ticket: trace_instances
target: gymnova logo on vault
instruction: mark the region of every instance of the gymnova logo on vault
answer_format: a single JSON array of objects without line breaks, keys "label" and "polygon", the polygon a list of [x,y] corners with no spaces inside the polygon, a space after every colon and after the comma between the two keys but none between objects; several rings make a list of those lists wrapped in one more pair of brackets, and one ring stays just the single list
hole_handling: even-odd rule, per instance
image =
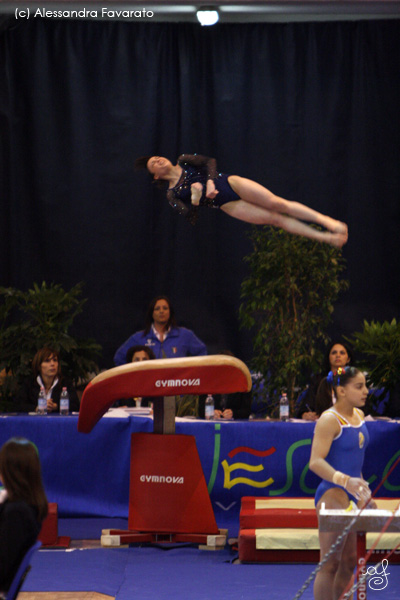
[{"label": "gymnova logo on vault", "polygon": [[147,475],[143,474],[139,477],[141,482],[150,483],[156,483],[179,484],[184,484],[184,476],[175,476],[153,475]]},{"label": "gymnova logo on vault", "polygon": [[183,387],[200,386],[200,378],[195,379],[178,379],[160,380],[156,380],[155,385],[157,388],[176,387]]}]

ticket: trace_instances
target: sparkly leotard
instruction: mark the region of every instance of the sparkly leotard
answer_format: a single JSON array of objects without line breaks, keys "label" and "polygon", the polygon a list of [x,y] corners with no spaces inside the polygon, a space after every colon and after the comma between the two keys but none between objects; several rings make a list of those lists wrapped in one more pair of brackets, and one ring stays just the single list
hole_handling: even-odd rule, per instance
[{"label": "sparkly leotard", "polygon": [[[333,414],[340,424],[341,430],[337,437],[333,441],[328,454],[325,459],[334,469],[353,477],[361,477],[361,471],[364,459],[365,451],[369,441],[369,434],[361,412],[355,409],[360,418],[360,423],[356,426],[352,425],[337,412],[334,408],[330,408],[322,414]],[[323,479],[316,491],[315,498],[315,506],[326,491],[333,487],[341,487]],[[350,500],[352,500],[357,504],[357,499],[345,490]]]},{"label": "sparkly leotard", "polygon": [[[178,158],[178,163],[182,168],[182,174],[178,182],[173,188],[169,188],[167,192],[167,197],[171,206],[179,212],[186,215],[191,206],[191,184],[198,182],[203,185],[203,190],[199,205],[215,208],[220,208],[222,205],[240,198],[233,190],[229,184],[228,179],[228,175],[216,172],[216,163],[215,159],[199,155],[193,155],[183,154]],[[210,199],[206,198],[206,185],[208,179],[212,179],[218,192],[219,192],[214,199]]]}]

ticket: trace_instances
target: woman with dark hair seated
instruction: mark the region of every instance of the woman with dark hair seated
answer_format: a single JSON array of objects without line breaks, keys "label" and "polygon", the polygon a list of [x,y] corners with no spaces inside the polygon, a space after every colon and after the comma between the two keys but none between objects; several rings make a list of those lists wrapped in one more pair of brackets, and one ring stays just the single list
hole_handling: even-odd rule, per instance
[{"label": "woman with dark hair seated", "polygon": [[[143,345],[135,345],[130,348],[127,352],[126,357],[126,364],[140,362],[150,360],[155,360],[155,355],[151,348]],[[138,397],[134,398],[128,398],[119,400],[114,403],[114,407],[119,407],[124,408],[140,406],[141,407],[145,407],[150,406],[151,402],[153,401],[153,397],[149,397],[141,398]]]},{"label": "woman with dark hair seated", "polygon": [[324,359],[322,372],[312,376],[309,386],[301,395],[301,399],[296,411],[296,418],[300,418],[305,420],[312,421],[317,420],[318,416],[331,405],[325,407],[321,410],[317,409],[317,394],[320,383],[326,377],[329,372],[348,365],[352,365],[354,361],[353,351],[347,343],[335,341],[328,346]]},{"label": "woman with dark hair seated", "polygon": [[127,352],[126,357],[126,363],[128,364],[134,362],[139,362],[147,360],[154,360],[155,358],[154,353],[150,347],[142,345],[135,345],[130,348]]},{"label": "woman with dark hair seated", "polygon": [[35,542],[40,532],[42,522],[48,511],[48,504],[42,481],[40,463],[37,448],[29,441],[23,438],[12,438],[5,443],[0,450],[0,479],[5,489],[1,492],[0,507],[0,593],[8,590],[24,556],[28,550]]},{"label": "woman with dark hair seated", "polygon": [[63,388],[66,387],[69,395],[70,411],[79,411],[79,399],[73,384],[62,375],[59,354],[56,350],[48,347],[44,347],[38,351],[33,359],[32,364],[33,375],[25,380],[18,390],[15,400],[15,407],[18,412],[32,412],[37,410],[38,396],[41,388],[44,388],[47,404],[47,412],[55,412],[59,410],[59,406],[60,396]]}]

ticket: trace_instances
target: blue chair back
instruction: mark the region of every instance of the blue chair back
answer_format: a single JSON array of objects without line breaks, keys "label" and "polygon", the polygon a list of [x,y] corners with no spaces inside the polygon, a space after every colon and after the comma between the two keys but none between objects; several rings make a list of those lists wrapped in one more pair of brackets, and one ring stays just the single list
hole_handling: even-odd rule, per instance
[{"label": "blue chair back", "polygon": [[34,545],[30,547],[24,556],[23,560],[22,560],[17,572],[7,593],[5,600],[15,600],[17,597],[21,587],[31,567],[30,564],[32,558],[34,554],[42,545],[40,541],[36,541]]}]

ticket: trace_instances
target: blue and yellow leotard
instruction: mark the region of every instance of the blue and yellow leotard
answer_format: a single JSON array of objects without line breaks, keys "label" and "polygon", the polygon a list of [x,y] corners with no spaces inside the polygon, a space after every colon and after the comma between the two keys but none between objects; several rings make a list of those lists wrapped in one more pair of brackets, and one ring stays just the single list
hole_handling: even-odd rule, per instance
[{"label": "blue and yellow leotard", "polygon": [[[325,459],[334,469],[353,477],[362,477],[361,472],[363,464],[366,447],[369,441],[369,433],[361,411],[356,408],[354,409],[360,419],[359,425],[352,425],[332,407],[320,415],[332,414],[336,417],[341,429],[339,434],[334,439],[328,454]],[[327,490],[333,487],[342,487],[323,479],[316,491],[315,500],[316,505]],[[345,490],[348,495],[349,499],[357,503],[357,499]]]}]

